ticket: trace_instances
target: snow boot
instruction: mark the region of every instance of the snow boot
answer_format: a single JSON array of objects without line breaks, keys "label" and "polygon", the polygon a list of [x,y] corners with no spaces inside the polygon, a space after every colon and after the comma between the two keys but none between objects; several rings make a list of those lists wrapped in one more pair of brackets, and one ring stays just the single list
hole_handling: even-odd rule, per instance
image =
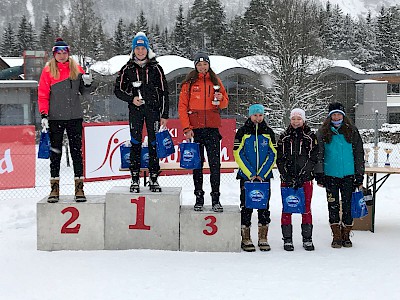
[{"label": "snow boot", "polygon": [[251,239],[250,232],[250,227],[248,227],[244,225],[242,225],[241,230],[241,235],[242,239],[241,243],[241,247],[244,251],[248,252],[252,252],[256,251],[255,247]]},{"label": "snow boot", "polygon": [[332,232],[333,236],[333,240],[331,244],[331,247],[334,248],[340,248],[342,247],[342,243],[341,228],[340,224],[335,223],[330,225]]},{"label": "snow boot", "polygon": [[162,190],[158,182],[158,177],[160,173],[161,172],[152,173],[154,172],[151,172],[149,178],[149,188],[151,192],[161,192]]},{"label": "snow boot", "polygon": [[131,179],[132,177],[130,188],[130,192],[133,193],[138,193],[140,192],[139,179],[139,171],[131,171]]},{"label": "snow boot", "polygon": [[348,225],[342,224],[341,228],[342,244],[343,247],[348,248],[352,247],[352,243],[350,240],[350,234],[353,226],[352,225]]},{"label": "snow boot", "polygon": [[271,249],[270,244],[269,246],[267,238],[268,232],[268,224],[264,225],[260,224],[258,224],[258,247],[259,247],[261,251],[270,251]]},{"label": "snow boot", "polygon": [[223,212],[223,208],[219,200],[220,196],[220,192],[212,192],[210,193],[212,200],[212,210],[215,212]]},{"label": "snow boot", "polygon": [[49,203],[55,203],[59,201],[59,177],[53,177],[50,179],[51,191],[47,201]]},{"label": "snow boot", "polygon": [[313,225],[311,224],[301,224],[302,233],[303,241],[303,248],[307,251],[311,251],[315,250],[315,248],[312,241],[312,235]]},{"label": "snow boot", "polygon": [[75,177],[75,201],[78,202],[86,202],[87,200],[83,190],[84,184],[83,177]]},{"label": "snow boot", "polygon": [[292,237],[292,224],[288,224],[290,225],[281,225],[283,238],[284,244],[284,250],[289,251],[293,251],[294,249]]},{"label": "snow boot", "polygon": [[196,201],[194,207],[194,211],[201,211],[203,210],[204,200],[204,191],[202,190],[195,190],[194,193],[196,197]]}]

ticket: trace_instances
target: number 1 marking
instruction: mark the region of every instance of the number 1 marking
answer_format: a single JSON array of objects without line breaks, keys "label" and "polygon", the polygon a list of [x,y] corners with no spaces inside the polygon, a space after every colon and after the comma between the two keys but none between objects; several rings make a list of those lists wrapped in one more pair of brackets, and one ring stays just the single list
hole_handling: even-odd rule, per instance
[{"label": "number 1 marking", "polygon": [[138,199],[131,199],[131,203],[136,204],[137,208],[136,213],[136,223],[133,225],[129,225],[129,229],[149,230],[150,230],[150,226],[146,225],[145,224],[145,219],[144,221],[145,215],[145,197],[141,197],[138,197]]}]

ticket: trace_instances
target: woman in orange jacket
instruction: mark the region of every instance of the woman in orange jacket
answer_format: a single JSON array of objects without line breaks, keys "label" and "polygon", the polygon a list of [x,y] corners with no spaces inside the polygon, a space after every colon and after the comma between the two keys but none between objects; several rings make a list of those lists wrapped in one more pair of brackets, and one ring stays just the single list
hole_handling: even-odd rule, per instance
[{"label": "woman in orange jacket", "polygon": [[[218,212],[222,212],[223,208],[220,203],[220,141],[222,138],[219,131],[221,124],[220,109],[225,109],[228,105],[228,96],[222,82],[210,67],[210,58],[204,53],[197,53],[194,58],[195,69],[188,74],[182,83],[178,108],[179,117],[182,125],[185,137],[188,139],[194,138],[194,142],[200,143],[200,153],[201,161],[204,162],[204,148],[207,152],[207,155],[210,168],[210,175],[212,206],[213,211]],[[193,177],[195,189],[196,202],[194,208],[195,212],[203,210],[204,201],[203,180],[203,168],[193,170]]]}]

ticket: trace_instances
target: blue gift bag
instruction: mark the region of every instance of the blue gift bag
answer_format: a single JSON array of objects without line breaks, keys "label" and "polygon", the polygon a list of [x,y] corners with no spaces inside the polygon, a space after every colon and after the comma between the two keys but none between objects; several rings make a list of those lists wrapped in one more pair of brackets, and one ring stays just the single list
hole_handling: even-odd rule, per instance
[{"label": "blue gift bag", "polygon": [[180,153],[180,167],[186,169],[200,169],[201,167],[201,163],[200,152],[199,143],[188,142],[186,143],[182,143],[179,145]]},{"label": "blue gift bag", "polygon": [[283,212],[286,213],[299,213],[301,214],[305,213],[305,199],[304,188],[295,189],[290,187],[281,187],[281,192],[283,207]]},{"label": "blue gift bag", "polygon": [[175,150],[172,138],[168,130],[166,129],[164,130],[160,130],[160,131],[156,133],[156,145],[157,155],[159,158],[163,158],[167,157],[175,152]]},{"label": "blue gift bag", "polygon": [[244,183],[245,191],[245,208],[262,209],[266,209],[269,200],[270,190],[270,183],[268,182],[254,182],[248,181]]},{"label": "blue gift bag", "polygon": [[39,145],[38,154],[38,158],[41,159],[48,159],[50,156],[50,151],[51,147],[49,133],[46,131],[42,131],[41,133]]},{"label": "blue gift bag", "polygon": [[368,215],[368,211],[364,196],[362,191],[360,191],[356,190],[356,191],[352,193],[351,213],[352,217],[355,218],[362,218]]},{"label": "blue gift bag", "polygon": [[[121,163],[121,167],[122,169],[126,169],[130,167],[130,148],[131,148],[129,144],[121,144],[120,149]],[[149,160],[149,152],[148,147],[142,147],[141,152],[141,162],[140,164],[141,168],[148,168]]]}]

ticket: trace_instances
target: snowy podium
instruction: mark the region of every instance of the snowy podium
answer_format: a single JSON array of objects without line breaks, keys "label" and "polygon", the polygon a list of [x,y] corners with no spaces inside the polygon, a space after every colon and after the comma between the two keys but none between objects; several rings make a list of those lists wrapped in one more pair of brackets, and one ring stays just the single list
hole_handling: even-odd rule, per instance
[{"label": "snowy podium", "polygon": [[182,205],[180,215],[180,251],[187,251],[214,252],[240,252],[241,237],[240,228],[240,224],[241,224],[239,207],[234,205],[223,205],[224,211],[223,213],[217,213],[212,211],[211,206],[204,206],[204,211],[194,211],[192,205]]},{"label": "snowy podium", "polygon": [[128,185],[125,187],[113,187],[110,191],[106,193],[105,218],[105,249],[122,249],[120,250],[130,249],[179,250],[179,211],[181,199],[181,187],[163,187],[161,193],[155,193],[150,191],[145,187],[141,187],[141,193],[130,193]]},{"label": "snowy podium", "polygon": [[104,249],[104,216],[105,210],[104,208],[105,200],[104,196],[93,196],[87,195],[87,202],[80,203],[76,203],[73,196],[60,196],[60,201],[57,203],[48,203],[46,197],[37,203],[37,249],[46,251],[61,250],[100,250]]}]

